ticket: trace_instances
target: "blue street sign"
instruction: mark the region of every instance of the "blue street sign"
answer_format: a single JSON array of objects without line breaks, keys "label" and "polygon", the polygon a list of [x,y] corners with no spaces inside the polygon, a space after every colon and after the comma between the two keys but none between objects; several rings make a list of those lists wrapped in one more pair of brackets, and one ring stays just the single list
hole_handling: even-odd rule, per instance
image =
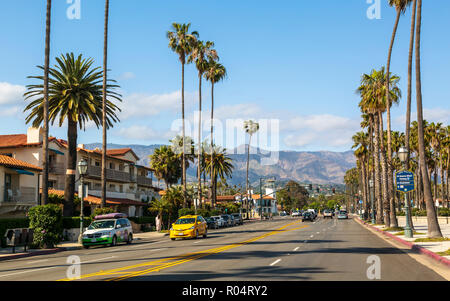
[{"label": "blue street sign", "polygon": [[361,200],[359,200],[359,204],[362,204],[364,202]]},{"label": "blue street sign", "polygon": [[414,175],[412,172],[408,171],[399,171],[401,172],[396,173],[396,179],[397,191],[405,192],[409,192],[415,190]]}]

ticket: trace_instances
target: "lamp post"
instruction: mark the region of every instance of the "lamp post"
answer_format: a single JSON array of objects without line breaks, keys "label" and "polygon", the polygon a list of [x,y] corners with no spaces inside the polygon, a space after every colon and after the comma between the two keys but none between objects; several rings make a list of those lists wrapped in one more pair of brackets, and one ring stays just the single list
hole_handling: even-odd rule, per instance
[{"label": "lamp post", "polygon": [[373,192],[374,183],[372,179],[370,179],[369,182],[370,189],[369,193],[371,198],[371,220],[372,224],[375,224],[375,220],[374,203],[374,198],[372,190]]},{"label": "lamp post", "polygon": [[80,175],[81,191],[79,192],[80,200],[81,198],[80,205],[80,233],[78,241],[80,243],[82,243],[83,225],[83,220],[84,216],[83,212],[84,206],[83,207],[84,199],[84,177],[87,173],[88,165],[87,161],[83,158],[78,164],[78,170]]},{"label": "lamp post", "polygon": [[[408,239],[413,237],[413,233],[409,222],[409,202],[408,197],[406,192],[405,191],[404,195],[406,211],[405,218],[406,216],[406,223],[404,231],[405,235]],[[398,152],[398,156],[403,165],[405,170],[406,170],[406,165],[408,157],[408,151],[405,147],[401,147]]]}]

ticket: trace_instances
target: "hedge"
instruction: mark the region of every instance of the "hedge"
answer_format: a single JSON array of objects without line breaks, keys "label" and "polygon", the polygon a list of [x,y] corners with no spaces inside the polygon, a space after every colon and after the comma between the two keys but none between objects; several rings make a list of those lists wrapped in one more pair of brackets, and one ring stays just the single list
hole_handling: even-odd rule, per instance
[{"label": "hedge", "polygon": [[4,236],[6,232],[7,229],[22,228],[28,228],[29,226],[29,218],[6,218],[4,219],[0,219],[0,244],[2,248],[7,246],[6,245],[6,240]]},{"label": "hedge", "polygon": [[150,224],[155,225],[155,217],[151,216],[143,216],[141,217],[129,217],[128,219],[133,222],[137,224]]},{"label": "hedge", "polygon": [[[79,228],[80,226],[80,217],[63,217],[63,228],[66,229]],[[86,227],[90,225],[92,221],[92,218],[90,217],[84,217],[83,220],[83,227]]]}]

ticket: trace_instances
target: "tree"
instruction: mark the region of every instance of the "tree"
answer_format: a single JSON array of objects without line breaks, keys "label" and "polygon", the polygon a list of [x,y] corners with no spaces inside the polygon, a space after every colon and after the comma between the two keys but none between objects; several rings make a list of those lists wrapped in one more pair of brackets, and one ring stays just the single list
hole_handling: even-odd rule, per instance
[{"label": "tree", "polygon": [[198,181],[198,198],[200,202],[202,195],[201,177],[201,173],[202,137],[201,133],[202,115],[201,116],[202,108],[202,78],[208,67],[208,59],[217,60],[218,56],[216,50],[211,48],[214,47],[214,43],[209,41],[205,42],[201,41],[197,41],[193,47],[193,50],[191,54],[188,59],[188,62],[195,62],[196,67],[198,72],[199,82],[199,111],[198,146],[198,153],[197,151],[198,159],[197,173]]},{"label": "tree", "polygon": [[168,214],[168,229],[170,229],[171,220],[171,216],[173,212],[178,212],[178,211],[181,207],[184,201],[182,186],[173,186],[168,189],[167,189],[165,194],[162,198],[166,205],[166,211]]},{"label": "tree", "polygon": [[48,202],[48,190],[49,162],[48,147],[49,125],[49,90],[48,92],[49,84],[49,69],[50,47],[50,40],[51,18],[51,8],[52,4],[51,0],[47,0],[46,17],[45,49],[44,68],[44,75],[43,82],[44,80],[43,92],[44,96],[43,105],[44,105],[43,112],[43,128],[44,132],[43,139],[43,165],[42,188],[42,205],[46,205]]},{"label": "tree", "polygon": [[109,0],[105,0],[105,6],[104,29],[104,36],[103,59],[103,74],[102,97],[102,129],[103,133],[102,146],[102,160],[101,183],[101,187],[102,191],[101,198],[101,207],[106,206],[106,161],[107,145],[107,141],[106,108],[106,103],[107,75],[107,59],[108,37],[108,29],[109,7]]},{"label": "tree", "polygon": [[156,231],[158,231],[158,232],[162,230],[162,214],[167,211],[169,205],[166,200],[160,199],[156,199],[151,202],[149,209],[150,212],[155,212],[157,213],[156,222]]},{"label": "tree", "polygon": [[[182,67],[182,87],[181,91],[182,101],[182,129],[183,145],[185,145],[185,124],[184,101],[184,70],[187,58],[190,54],[198,38],[198,32],[194,31],[190,33],[189,32],[190,23],[186,24],[173,23],[172,26],[173,31],[167,31],[167,37],[169,40],[169,48],[177,54],[178,54]],[[184,200],[185,207],[187,202],[186,197],[186,170],[185,151],[183,147],[182,158],[182,180]]]},{"label": "tree", "polygon": [[[102,76],[102,71],[98,68],[92,68],[93,59],[84,59],[80,54],[76,59],[72,53],[55,58],[57,62],[56,68],[49,68],[49,120],[53,125],[57,118],[60,128],[67,119],[68,126],[68,145],[67,168],[65,192],[64,216],[71,216],[73,212],[73,204],[75,188],[75,179],[77,152],[77,126],[84,130],[86,122],[93,121],[97,128],[102,124],[102,87],[100,83]],[[43,84],[27,85],[28,90],[24,95],[26,99],[33,99],[23,111],[30,111],[26,119],[27,124],[31,122],[34,127],[38,127],[43,121]],[[107,99],[107,118],[106,123],[108,128],[113,126],[113,122],[119,122],[116,112],[121,110],[111,101]],[[113,84],[107,84],[107,97],[121,102],[120,94],[112,91],[120,86]],[[44,80],[43,76],[30,76],[29,78]],[[40,65],[38,68],[43,69]]]},{"label": "tree", "polygon": [[437,216],[432,198],[431,191],[430,181],[428,176],[425,158],[424,130],[423,125],[423,113],[422,98],[420,54],[422,11],[422,0],[417,0],[417,15],[416,38],[415,48],[416,52],[416,94],[417,110],[418,132],[419,158],[423,183],[424,195],[427,213],[428,231],[428,236],[432,238],[442,237],[441,230],[438,221]]},{"label": "tree", "polygon": [[150,165],[155,171],[154,173],[157,178],[164,181],[167,191],[172,184],[176,184],[182,175],[181,160],[180,156],[177,156],[171,147],[166,146],[162,146],[159,148],[155,149],[153,154],[149,156],[150,158]]},{"label": "tree", "polygon": [[[219,82],[225,78],[227,73],[225,67],[214,60],[211,56],[208,60],[208,64],[207,69],[204,76],[207,80],[211,82],[211,150],[210,157],[211,155],[210,161],[214,163],[213,155],[214,151],[213,132],[214,107],[214,85]],[[211,185],[211,202],[214,207],[215,202],[213,190],[214,190],[212,182]],[[214,175],[211,172],[211,183]],[[213,168],[210,171],[212,172]]]}]

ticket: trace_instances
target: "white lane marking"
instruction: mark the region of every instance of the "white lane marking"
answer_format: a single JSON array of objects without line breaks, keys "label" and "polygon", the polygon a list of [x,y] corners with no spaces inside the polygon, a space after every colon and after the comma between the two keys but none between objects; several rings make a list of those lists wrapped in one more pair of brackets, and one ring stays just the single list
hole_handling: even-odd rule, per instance
[{"label": "white lane marking", "polygon": [[300,247],[296,247],[293,251],[297,251],[299,248]]},{"label": "white lane marking", "polygon": [[270,264],[270,266],[272,266],[276,264],[281,261],[281,259],[277,259],[277,260]]},{"label": "white lane marking", "polygon": [[203,242],[201,241],[198,241],[196,242],[193,243],[196,244]]},{"label": "white lane marking", "polygon": [[93,262],[100,261],[108,259],[116,258],[118,256],[111,256],[109,257],[97,259],[95,259],[87,261],[80,262],[80,264],[88,263]]},{"label": "white lane marking", "polygon": [[42,268],[30,270],[19,272],[9,274],[1,275],[0,274],[0,279],[1,277],[5,277],[21,274],[28,273],[37,271],[41,271],[51,269],[56,268],[58,267],[49,267],[47,268]]},{"label": "white lane marking", "polygon": [[40,260],[26,262],[29,264],[37,263],[42,262],[48,261],[50,259],[44,259]]},{"label": "white lane marking", "polygon": [[320,232],[316,232],[316,234],[320,234]]},{"label": "white lane marking", "polygon": [[315,236],[313,235],[309,236],[312,238]]}]

